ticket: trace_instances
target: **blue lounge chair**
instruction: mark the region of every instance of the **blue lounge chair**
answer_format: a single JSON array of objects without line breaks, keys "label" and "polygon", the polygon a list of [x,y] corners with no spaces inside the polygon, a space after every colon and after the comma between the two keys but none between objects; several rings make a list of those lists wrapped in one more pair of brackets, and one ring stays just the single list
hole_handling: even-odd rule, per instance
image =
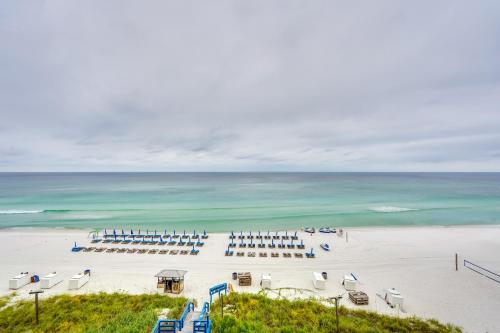
[{"label": "blue lounge chair", "polygon": [[280,244],[278,244],[278,247],[281,248],[285,248],[284,240],[282,237]]},{"label": "blue lounge chair", "polygon": [[74,245],[71,250],[73,252],[80,252],[83,248],[78,246],[76,242],[74,242]]},{"label": "blue lounge chair", "polygon": [[282,236],[282,239],[288,240],[289,238],[287,231],[288,230],[285,230],[285,234],[286,235]]},{"label": "blue lounge chair", "polygon": [[232,249],[231,251],[229,245],[228,248],[225,252],[225,256],[233,256],[234,251],[233,253]]},{"label": "blue lounge chair", "polygon": [[315,258],[315,254],[313,253],[313,249],[312,247],[310,252],[306,253],[306,257],[309,258]]},{"label": "blue lounge chair", "polygon": [[263,239],[261,236],[260,240],[260,244],[258,244],[258,247],[261,248],[265,248],[265,244],[263,243]]},{"label": "blue lounge chair", "polygon": [[171,235],[170,237],[170,241],[169,239],[168,245],[175,245],[177,243],[172,237]]},{"label": "blue lounge chair", "polygon": [[124,234],[122,237],[123,237],[123,239],[121,243],[124,244],[128,244],[132,241],[128,239],[127,240],[127,235]]},{"label": "blue lounge chair", "polygon": [[205,229],[202,236],[202,239],[207,239],[209,237]]},{"label": "blue lounge chair", "polygon": [[96,236],[94,232],[92,235],[92,238],[91,243],[98,243],[102,241],[103,240],[97,237]]},{"label": "blue lounge chair", "polygon": [[198,254],[200,250],[199,249],[195,249],[194,245],[193,244],[192,250],[190,252],[191,255],[196,255]]}]

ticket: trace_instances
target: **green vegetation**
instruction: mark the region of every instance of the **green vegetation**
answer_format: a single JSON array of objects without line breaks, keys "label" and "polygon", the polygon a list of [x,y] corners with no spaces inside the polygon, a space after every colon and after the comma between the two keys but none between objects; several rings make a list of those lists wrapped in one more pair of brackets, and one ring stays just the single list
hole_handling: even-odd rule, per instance
[{"label": "green vegetation", "polygon": [[[316,301],[304,300],[289,301],[284,299],[274,300],[262,295],[232,293],[224,299],[224,319],[220,317],[220,304],[218,299],[212,307],[211,317],[213,321],[214,332],[234,333],[239,332],[279,332],[283,333],[300,332],[315,333],[323,332],[327,333],[335,332],[336,328],[335,313],[334,308],[325,306]],[[434,320],[424,320],[413,317],[404,319],[381,315],[371,312],[356,310],[350,310],[344,307],[339,307],[341,332],[402,332],[462,332],[459,328],[449,325],[444,325]]]},{"label": "green vegetation", "polygon": [[3,296],[5,297],[0,297],[0,309],[4,307],[10,300],[11,296]]},{"label": "green vegetation", "polygon": [[165,309],[169,309],[169,317],[178,318],[182,312],[186,298],[174,298],[157,295],[141,295],[109,294],[102,293],[98,294],[80,295],[74,296],[62,295],[40,300],[40,325],[35,327],[34,300],[21,301],[0,310],[0,332],[7,332],[11,333],[20,332],[97,332],[122,333],[150,332],[157,320],[159,312]]},{"label": "green vegetation", "polygon": [[[5,306],[0,312],[0,332],[92,332],[149,333],[156,321],[160,312],[169,308],[168,318],[179,318],[187,299],[156,295],[100,294],[70,296],[66,295],[54,296],[46,299],[42,297],[40,303],[40,325],[35,327],[33,300],[22,301]],[[232,293],[224,299],[224,318],[220,317],[220,300],[213,304],[211,316],[213,323],[214,332],[276,332],[285,333],[305,332],[310,333],[335,332],[335,312],[333,308],[325,306],[316,301],[308,300],[289,301],[284,299],[274,300],[262,295]],[[341,316],[340,323],[341,332],[442,332],[455,333],[462,332],[459,328],[449,325],[444,325],[434,320],[424,320],[413,317],[404,319],[391,317],[365,311],[351,310],[341,307],[340,312]],[[8,297],[3,297],[0,302],[8,302]]]}]

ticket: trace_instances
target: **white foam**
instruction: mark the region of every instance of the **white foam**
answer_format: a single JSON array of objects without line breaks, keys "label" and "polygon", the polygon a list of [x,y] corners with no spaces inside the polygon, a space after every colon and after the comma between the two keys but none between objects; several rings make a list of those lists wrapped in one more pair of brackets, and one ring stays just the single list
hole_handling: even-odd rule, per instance
[{"label": "white foam", "polygon": [[375,212],[386,213],[404,212],[411,211],[417,211],[419,210],[414,208],[410,208],[391,206],[382,206],[378,207],[375,207],[368,209]]},{"label": "white foam", "polygon": [[41,213],[44,211],[42,210],[0,210],[0,214],[32,214]]}]

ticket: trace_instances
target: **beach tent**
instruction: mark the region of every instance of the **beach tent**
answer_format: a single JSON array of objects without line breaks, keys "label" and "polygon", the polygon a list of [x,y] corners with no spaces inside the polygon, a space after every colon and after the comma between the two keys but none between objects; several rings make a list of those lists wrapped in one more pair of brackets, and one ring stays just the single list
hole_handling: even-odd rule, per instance
[{"label": "beach tent", "polygon": [[159,293],[169,293],[178,294],[182,292],[184,287],[184,277],[187,272],[188,271],[182,270],[168,269],[164,269],[155,275],[158,280],[157,285],[157,289]]}]

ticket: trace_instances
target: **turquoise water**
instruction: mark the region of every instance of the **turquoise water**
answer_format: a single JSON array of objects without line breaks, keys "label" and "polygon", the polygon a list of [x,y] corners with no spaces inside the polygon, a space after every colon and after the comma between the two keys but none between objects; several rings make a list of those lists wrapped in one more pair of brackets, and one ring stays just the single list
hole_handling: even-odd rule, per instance
[{"label": "turquoise water", "polygon": [[0,228],[11,227],[137,228],[191,230],[223,231],[245,229],[279,229],[309,226],[451,225],[468,224],[500,224],[500,173],[0,173]]}]

